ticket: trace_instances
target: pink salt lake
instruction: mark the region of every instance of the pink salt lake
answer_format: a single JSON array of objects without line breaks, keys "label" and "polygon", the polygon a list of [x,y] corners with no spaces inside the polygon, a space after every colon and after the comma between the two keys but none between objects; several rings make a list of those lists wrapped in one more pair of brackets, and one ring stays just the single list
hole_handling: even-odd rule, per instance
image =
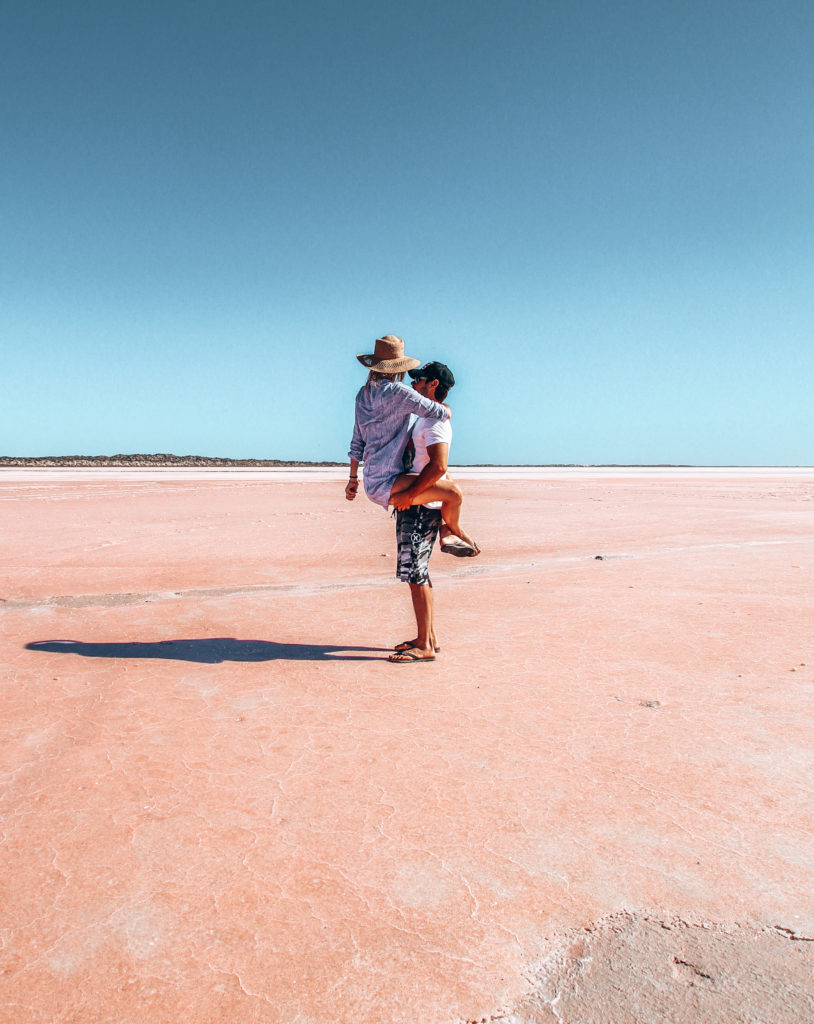
[{"label": "pink salt lake", "polygon": [[2,774],[0,949],[0,1020],[5,1024],[380,1024],[710,1022],[814,1020],[814,613],[814,470],[462,471],[467,527],[484,549],[477,561],[432,556],[441,654],[433,665],[389,666],[386,649],[413,635],[407,588],[395,582],[393,521],[362,498],[349,505],[336,471],[0,471]]}]

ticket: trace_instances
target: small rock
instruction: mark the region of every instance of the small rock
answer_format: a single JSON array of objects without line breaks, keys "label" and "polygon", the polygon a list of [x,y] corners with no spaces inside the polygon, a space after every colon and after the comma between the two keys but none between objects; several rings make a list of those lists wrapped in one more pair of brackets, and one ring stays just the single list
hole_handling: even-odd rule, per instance
[{"label": "small rock", "polygon": [[595,558],[595,560],[604,560],[604,557],[606,556],[600,555],[596,555]]}]

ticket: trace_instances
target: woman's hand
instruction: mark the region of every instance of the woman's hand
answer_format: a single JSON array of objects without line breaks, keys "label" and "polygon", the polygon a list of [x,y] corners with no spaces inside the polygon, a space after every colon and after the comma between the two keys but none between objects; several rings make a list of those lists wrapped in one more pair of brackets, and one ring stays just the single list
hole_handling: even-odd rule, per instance
[{"label": "woman's hand", "polygon": [[358,478],[351,477],[348,482],[345,489],[345,495],[347,500],[350,501],[354,500],[358,492]]}]

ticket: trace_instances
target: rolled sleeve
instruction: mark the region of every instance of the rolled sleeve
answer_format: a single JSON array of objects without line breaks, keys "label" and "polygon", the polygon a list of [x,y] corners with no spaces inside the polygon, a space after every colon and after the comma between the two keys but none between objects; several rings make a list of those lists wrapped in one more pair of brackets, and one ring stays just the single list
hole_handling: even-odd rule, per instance
[{"label": "rolled sleeve", "polygon": [[355,417],[354,426],[348,454],[349,458],[353,459],[361,463],[363,460],[365,445],[359,426],[358,417]]},{"label": "rolled sleeve", "polygon": [[420,416],[442,420],[448,420],[451,412],[442,404],[421,395],[412,388],[395,381],[393,385],[393,397],[395,402],[403,407],[406,412],[410,412]]}]

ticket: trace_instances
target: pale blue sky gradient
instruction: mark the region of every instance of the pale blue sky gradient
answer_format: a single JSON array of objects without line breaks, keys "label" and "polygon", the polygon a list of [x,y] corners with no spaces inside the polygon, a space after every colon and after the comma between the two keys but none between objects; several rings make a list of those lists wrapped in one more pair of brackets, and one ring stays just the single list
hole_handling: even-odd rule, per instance
[{"label": "pale blue sky gradient", "polygon": [[387,332],[404,335],[410,355],[447,361],[455,373],[453,463],[572,463],[814,464],[814,6],[809,2],[481,2],[160,2],[32,2],[5,4],[0,22],[0,219],[1,455],[42,455],[150,452],[341,461],[351,434],[353,397],[365,374],[354,357]]}]

